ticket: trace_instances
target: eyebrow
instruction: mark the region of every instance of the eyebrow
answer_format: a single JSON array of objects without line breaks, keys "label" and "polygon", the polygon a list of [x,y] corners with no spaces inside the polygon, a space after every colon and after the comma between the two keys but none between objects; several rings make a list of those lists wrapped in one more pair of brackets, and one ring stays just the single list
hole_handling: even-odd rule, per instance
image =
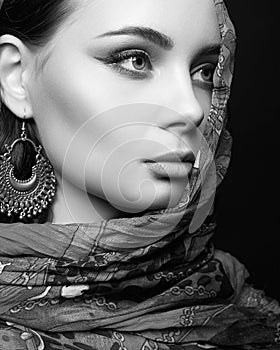
[{"label": "eyebrow", "polygon": [[193,61],[199,60],[200,57],[213,56],[219,56],[221,51],[221,43],[214,43],[207,45],[200,48],[195,54],[193,58]]},{"label": "eyebrow", "polygon": [[[138,26],[127,26],[116,30],[107,32],[103,34],[97,36],[96,38],[100,38],[112,36],[127,35],[131,35],[140,37],[153,43],[157,45],[166,50],[171,50],[174,46],[174,42],[171,38],[164,34],[158,31],[148,27]],[[198,50],[195,54],[193,58],[194,61],[199,59],[199,57],[204,56],[219,56],[221,48],[221,42],[213,43],[204,46]]]},{"label": "eyebrow", "polygon": [[166,50],[170,50],[174,47],[174,43],[172,39],[164,34],[157,31],[153,29],[148,27],[131,26],[127,26],[120,29],[112,31],[107,32],[96,37],[97,38],[101,38],[111,36],[128,35],[132,35],[140,37],[153,43],[157,45]]}]

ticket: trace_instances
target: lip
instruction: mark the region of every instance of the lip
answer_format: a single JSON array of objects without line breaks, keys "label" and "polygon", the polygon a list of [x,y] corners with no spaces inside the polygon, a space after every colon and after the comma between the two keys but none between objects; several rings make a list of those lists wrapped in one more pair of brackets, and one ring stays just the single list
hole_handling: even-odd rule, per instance
[{"label": "lip", "polygon": [[146,162],[145,165],[153,174],[154,175],[159,178],[187,178],[190,174],[192,170],[192,164],[188,162]]},{"label": "lip", "polygon": [[195,162],[195,156],[193,152],[187,151],[186,152],[180,151],[172,151],[174,152],[170,152],[154,157],[151,159],[144,160],[145,163],[152,163],[171,162],[171,163],[175,162],[179,163],[181,162],[186,163],[190,163],[194,164]]},{"label": "lip", "polygon": [[144,162],[146,166],[156,177],[165,178],[184,178],[188,177],[192,170],[193,165],[195,162],[195,157],[193,153],[189,151],[185,152],[179,151],[175,151],[166,153],[145,161]]}]

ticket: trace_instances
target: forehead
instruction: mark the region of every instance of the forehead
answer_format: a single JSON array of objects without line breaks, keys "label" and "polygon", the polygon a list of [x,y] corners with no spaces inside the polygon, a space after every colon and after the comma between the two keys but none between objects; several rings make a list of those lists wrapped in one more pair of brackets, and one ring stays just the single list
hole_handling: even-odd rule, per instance
[{"label": "forehead", "polygon": [[212,42],[216,42],[220,40],[220,34],[215,7],[213,0],[116,0],[77,0],[76,6],[78,10],[73,13],[70,19],[69,36],[72,35],[72,40],[74,40],[76,34],[81,42],[86,42],[109,31],[118,30],[125,26],[139,26],[150,27],[172,38],[175,44],[182,46],[187,43],[195,43],[199,44],[200,41]]}]

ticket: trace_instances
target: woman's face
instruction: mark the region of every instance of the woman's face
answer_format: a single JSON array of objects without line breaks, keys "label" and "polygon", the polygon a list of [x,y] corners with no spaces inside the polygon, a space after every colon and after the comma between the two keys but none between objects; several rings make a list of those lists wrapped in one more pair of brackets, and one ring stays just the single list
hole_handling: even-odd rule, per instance
[{"label": "woman's face", "polygon": [[[192,152],[196,155],[211,103],[212,79],[219,53],[220,35],[213,0],[96,0],[89,1],[69,18],[69,23],[63,25],[46,47],[38,54],[46,57],[33,79],[28,79],[27,86],[34,117],[42,143],[56,172],[60,187],[63,188],[63,181],[86,193],[92,199],[99,198],[126,212],[140,212],[146,209],[159,209],[175,206],[181,197],[191,171],[193,159],[189,158],[189,163],[180,164],[179,151],[185,155]],[[145,162],[172,151],[176,162],[165,159],[155,164]],[[166,169],[169,180],[164,173],[161,169]]]}]

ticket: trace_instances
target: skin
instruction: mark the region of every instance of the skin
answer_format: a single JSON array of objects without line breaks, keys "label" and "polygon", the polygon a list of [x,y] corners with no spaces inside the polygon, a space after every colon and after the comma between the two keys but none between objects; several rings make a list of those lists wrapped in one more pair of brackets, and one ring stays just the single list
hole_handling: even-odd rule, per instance
[{"label": "skin", "polygon": [[[34,118],[39,137],[55,170],[59,188],[53,204],[50,220],[54,223],[89,222],[139,215],[147,210],[173,207],[178,203],[187,184],[191,168],[185,177],[172,177],[168,180],[156,176],[143,164],[143,159],[149,159],[170,151],[187,150],[197,154],[204,127],[211,105],[212,77],[218,58],[217,53],[197,54],[205,47],[219,45],[221,39],[214,7],[212,0],[118,0],[98,0],[84,3],[55,34],[50,42],[41,50],[28,47],[14,36],[6,35],[1,38],[0,70],[4,101],[15,114],[22,118],[24,109],[27,118]],[[173,47],[167,50],[136,35],[102,35],[129,26],[149,27],[172,39]],[[110,54],[132,50],[138,51],[134,56],[115,63],[111,61]]]}]

